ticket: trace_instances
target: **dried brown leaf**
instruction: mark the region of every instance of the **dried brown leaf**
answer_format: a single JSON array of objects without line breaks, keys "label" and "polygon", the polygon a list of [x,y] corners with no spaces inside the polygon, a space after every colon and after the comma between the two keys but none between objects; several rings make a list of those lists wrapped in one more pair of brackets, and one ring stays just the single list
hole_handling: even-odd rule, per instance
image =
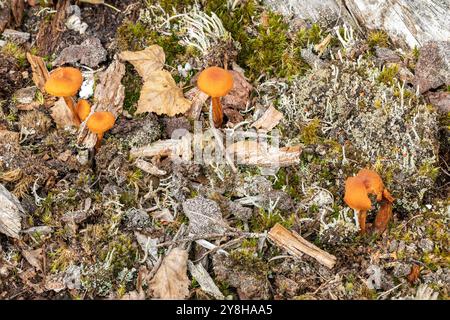
[{"label": "dried brown leaf", "polygon": [[263,115],[263,116],[253,123],[252,126],[256,128],[257,129],[261,129],[267,131],[269,131],[273,129],[280,121],[283,117],[283,114],[277,110],[272,106],[270,106]]},{"label": "dried brown leaf", "polygon": [[24,257],[28,262],[32,266],[37,270],[42,272],[43,270],[43,250],[44,249],[40,248],[39,249],[31,250],[22,250],[22,254]]},{"label": "dried brown leaf", "polygon": [[125,51],[120,53],[119,56],[120,59],[130,62],[135,68],[139,74],[142,78],[144,82],[148,80],[151,76],[152,71],[153,72],[162,70],[165,62],[165,55],[164,51],[161,46],[156,45],[152,45],[140,51]]},{"label": "dried brown leaf", "polygon": [[412,284],[413,284],[418,280],[420,273],[420,269],[419,265],[413,264],[415,265],[412,265],[410,272],[407,277],[408,281]]},{"label": "dried brown leaf", "polygon": [[147,112],[154,112],[159,115],[165,114],[169,116],[174,116],[177,114],[186,112],[190,108],[191,104],[190,101],[185,98],[183,94],[182,89],[177,86],[169,71],[161,70],[150,73],[147,77],[147,81],[143,85],[138,103],[136,114]]},{"label": "dried brown leaf", "polygon": [[190,282],[187,273],[187,265],[188,255],[187,251],[179,248],[174,248],[164,259],[160,267],[149,284],[149,289],[151,292],[153,297],[163,299],[184,299],[190,294],[188,289]]}]

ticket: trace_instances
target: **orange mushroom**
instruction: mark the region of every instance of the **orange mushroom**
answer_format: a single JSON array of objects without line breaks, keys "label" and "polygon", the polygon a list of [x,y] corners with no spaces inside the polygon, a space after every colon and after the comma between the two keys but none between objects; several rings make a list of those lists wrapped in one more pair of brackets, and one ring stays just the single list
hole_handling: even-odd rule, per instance
[{"label": "orange mushroom", "polygon": [[89,116],[91,109],[91,107],[88,101],[83,99],[80,99],[77,103],[76,108],[76,112],[81,122],[83,122]]},{"label": "orange mushroom", "polygon": [[232,74],[228,71],[222,68],[218,67],[209,67],[202,71],[199,76],[197,81],[197,85],[199,89],[210,96],[212,100],[212,104],[213,122],[216,127],[220,127],[223,122],[223,112],[222,107],[220,102],[220,98],[224,96],[230,92],[233,87],[233,79]]},{"label": "orange mushroom", "polygon": [[82,74],[78,69],[70,67],[60,67],[52,72],[47,80],[44,88],[46,92],[54,96],[59,97],[63,97],[72,114],[75,124],[79,126],[80,121],[74,107],[72,96],[76,94],[80,88],[82,84]]},{"label": "orange mushroom", "polygon": [[369,196],[370,193],[376,196],[377,201],[382,203],[381,207],[375,219],[375,229],[380,232],[383,232],[386,228],[392,214],[392,203],[394,199],[385,187],[380,176],[375,171],[367,169],[361,169],[356,176],[347,178],[345,185],[345,191],[344,200],[347,205],[358,212],[358,220],[360,227],[361,233],[366,233],[366,223],[367,211],[371,209],[372,205]]},{"label": "orange mushroom", "polygon": [[87,121],[87,126],[89,130],[97,135],[97,140],[95,148],[98,150],[101,144],[101,141],[105,132],[111,129],[114,125],[115,121],[115,117],[111,112],[105,111],[100,111],[92,114]]}]

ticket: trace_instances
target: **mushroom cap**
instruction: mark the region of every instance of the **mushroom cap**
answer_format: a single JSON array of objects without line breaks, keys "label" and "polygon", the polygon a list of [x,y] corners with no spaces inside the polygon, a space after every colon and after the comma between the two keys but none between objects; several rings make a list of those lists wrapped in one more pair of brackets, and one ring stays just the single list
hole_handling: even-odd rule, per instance
[{"label": "mushroom cap", "polygon": [[52,72],[49,77],[45,84],[45,91],[50,94],[57,97],[67,97],[74,96],[80,88],[82,84],[82,74],[78,69],[70,67],[60,67]]},{"label": "mushroom cap", "polygon": [[90,131],[96,134],[102,134],[107,131],[111,129],[114,125],[115,121],[115,117],[114,116],[111,112],[105,111],[100,111],[92,114],[89,118],[87,122],[87,125]]},{"label": "mushroom cap", "polygon": [[347,205],[353,209],[360,211],[366,211],[371,209],[371,202],[368,196],[367,190],[363,180],[357,176],[349,177],[345,182],[345,193],[344,200]]},{"label": "mushroom cap", "polygon": [[208,67],[200,73],[197,81],[197,85],[200,90],[212,97],[222,97],[229,93],[229,92],[233,87],[233,78],[232,74],[228,71],[222,68],[218,67]]},{"label": "mushroom cap", "polygon": [[87,118],[90,113],[91,109],[91,107],[88,101],[84,99],[80,99],[77,103],[76,108],[76,112],[81,121],[83,121]]},{"label": "mushroom cap", "polygon": [[357,177],[361,178],[366,188],[367,192],[367,193],[376,195],[377,197],[377,201],[381,201],[383,195],[384,185],[382,180],[378,173],[372,170],[368,169],[362,169],[358,172]]}]

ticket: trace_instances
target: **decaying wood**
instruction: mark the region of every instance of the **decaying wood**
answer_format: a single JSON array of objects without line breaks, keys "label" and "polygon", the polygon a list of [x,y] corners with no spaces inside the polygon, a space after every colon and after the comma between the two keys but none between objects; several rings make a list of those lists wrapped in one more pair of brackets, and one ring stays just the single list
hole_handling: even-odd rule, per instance
[{"label": "decaying wood", "polygon": [[330,269],[335,265],[336,261],[336,257],[328,253],[309,242],[293,231],[290,231],[281,225],[277,223],[268,233],[268,238],[274,242],[275,244],[284,249],[288,252],[294,256],[299,257],[303,256],[301,254],[306,254],[312,257],[325,266]]},{"label": "decaying wood", "polygon": [[[123,103],[125,96],[125,87],[121,82],[125,72],[125,65],[115,58],[108,68],[99,75],[99,81],[95,88],[94,97],[95,102],[91,108],[91,113],[98,111],[110,111],[116,118],[123,112]],[[81,147],[92,148],[95,146],[97,140],[97,136],[91,133],[86,126],[86,122],[89,117],[81,124],[77,142]]]},{"label": "decaying wood", "polygon": [[191,106],[189,110],[185,113],[186,117],[193,120],[198,120],[200,116],[202,109],[203,106],[209,97],[207,94],[201,91],[196,87],[194,87],[185,94],[186,98],[190,100],[191,102]]},{"label": "decaying wood", "polygon": [[137,159],[135,162],[135,166],[144,171],[152,175],[159,176],[164,176],[166,173],[167,172],[159,169],[154,165],[146,161],[141,159]]},{"label": "decaying wood", "polygon": [[280,121],[283,117],[283,114],[277,110],[272,106],[270,106],[263,115],[263,116],[256,121],[251,125],[257,129],[261,129],[265,131],[269,131],[273,129]]},{"label": "decaying wood", "polygon": [[21,205],[17,198],[12,194],[0,183],[0,232],[10,237],[19,239],[20,235],[19,234],[21,230],[21,221],[24,210]]},{"label": "decaying wood", "polygon": [[300,146],[276,148],[268,145],[264,143],[252,140],[246,140],[237,142],[227,147],[227,151],[231,156],[235,156],[238,164],[253,165],[264,167],[272,168],[289,166],[298,162],[301,152]]},{"label": "decaying wood", "polygon": [[11,3],[8,1],[6,1],[3,5],[3,7],[0,6],[0,33],[2,33],[5,29],[9,23],[11,14],[10,15],[11,7]]},{"label": "decaying wood", "polygon": [[62,0],[57,2],[56,7],[56,11],[50,23],[45,18],[40,26],[37,36],[36,41],[37,46],[41,55],[48,55],[53,53],[60,42],[62,34],[65,28],[64,24],[66,19],[66,15],[67,9],[70,4],[70,0]]},{"label": "decaying wood", "polygon": [[154,156],[163,157],[173,157],[182,156],[185,160],[189,160],[192,156],[190,141],[189,139],[185,139],[174,139],[160,140],[153,143],[149,145],[142,147],[135,147],[130,150],[130,155],[132,158],[149,157],[156,157]]},{"label": "decaying wood", "polygon": [[25,7],[25,1],[23,0],[11,0],[11,12],[13,20],[13,24],[15,28],[16,27],[20,26],[22,21],[24,9]]},{"label": "decaying wood", "polygon": [[26,55],[32,69],[32,77],[33,81],[37,87],[42,91],[40,92],[44,92],[44,87],[47,80],[49,76],[49,73],[46,67],[46,65],[44,61],[41,57],[33,55],[29,53],[26,54]]}]

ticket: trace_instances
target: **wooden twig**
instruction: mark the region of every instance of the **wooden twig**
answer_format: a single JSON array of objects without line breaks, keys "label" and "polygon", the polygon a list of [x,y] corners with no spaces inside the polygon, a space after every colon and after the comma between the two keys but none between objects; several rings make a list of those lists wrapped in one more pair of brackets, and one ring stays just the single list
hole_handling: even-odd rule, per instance
[{"label": "wooden twig", "polygon": [[288,230],[281,225],[277,223],[268,233],[268,238],[274,242],[277,245],[284,249],[291,254],[297,257],[301,257],[303,253],[304,253],[312,257],[325,266],[330,269],[335,265],[336,261],[336,257],[324,251],[313,244],[304,239],[300,235],[295,232]]}]

